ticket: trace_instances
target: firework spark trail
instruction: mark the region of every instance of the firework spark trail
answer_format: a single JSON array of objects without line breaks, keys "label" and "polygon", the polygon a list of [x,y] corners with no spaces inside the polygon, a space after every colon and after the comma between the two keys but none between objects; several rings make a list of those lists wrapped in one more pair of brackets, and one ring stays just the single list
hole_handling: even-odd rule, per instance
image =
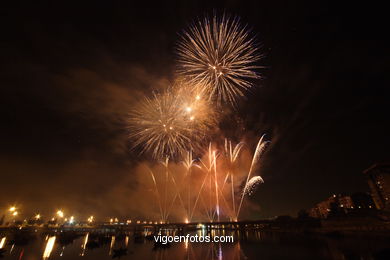
[{"label": "firework spark trail", "polygon": [[[265,135],[262,135],[256,147],[256,148],[252,161],[245,183],[244,187],[246,187],[248,183],[249,179],[261,156],[261,155],[265,149],[265,146],[270,142],[266,141],[263,141]],[[245,192],[243,192],[241,196],[240,202],[239,205],[237,212],[237,218],[239,216],[243,201],[245,194]]]},{"label": "firework spark trail", "polygon": [[[209,165],[208,169],[209,181],[209,191],[210,199],[209,197],[210,209],[210,214],[213,221],[216,213],[218,213],[219,216],[218,201],[217,192],[216,173],[216,154],[214,150],[212,149],[212,145],[210,142],[208,152]],[[214,210],[212,191],[213,189],[213,177],[212,172],[214,168],[215,176],[214,180],[215,188],[216,206]]]},{"label": "firework spark trail", "polygon": [[234,173],[233,171],[234,167],[233,167],[244,145],[243,141],[238,143],[238,144],[233,147],[232,142],[229,140],[225,139],[225,156],[228,158],[229,166],[232,170],[232,172],[228,172],[228,176],[230,173],[231,184],[231,188],[232,208],[234,220],[237,220],[236,205],[235,201],[234,182]]},{"label": "firework spark trail", "polygon": [[221,190],[224,190],[224,188],[230,175],[230,174],[229,170],[225,176],[224,181],[223,181]]},{"label": "firework spark trail", "polygon": [[206,177],[208,177],[209,185],[208,184],[209,190],[209,214],[211,217],[211,221],[212,221],[214,217],[213,208],[212,190],[213,184],[212,179],[212,172],[216,157],[214,156],[214,152],[212,148],[212,143],[209,143],[208,154],[208,165],[206,165],[201,159],[200,161],[203,166],[206,170]]},{"label": "firework spark trail", "polygon": [[[208,175],[206,172],[205,178],[204,178],[198,193],[192,210],[191,219],[192,219],[194,211],[195,211],[196,207],[202,191],[207,179],[208,179]],[[206,213],[209,219],[210,219],[210,217],[208,212],[206,209]]]},{"label": "firework spark trail", "polygon": [[191,83],[204,86],[204,92],[208,93],[210,98],[216,97],[218,102],[222,101],[235,104],[237,97],[244,95],[244,91],[252,87],[251,79],[256,79],[260,78],[259,74],[255,71],[261,67],[254,65],[261,57],[255,39],[251,37],[249,32],[246,27],[241,25],[238,17],[231,17],[224,15],[219,18],[215,16],[211,18],[206,17],[196,23],[181,35],[181,40],[178,44],[177,49],[178,73],[188,79]]},{"label": "firework spark trail", "polygon": [[[179,188],[173,175],[171,173],[171,177],[173,184],[174,184],[176,189],[175,197],[176,199],[176,195],[179,199],[180,203],[181,203],[184,210],[185,210],[185,206],[182,198],[180,194]],[[170,212],[169,210],[168,213],[166,217],[167,220],[170,214]],[[172,206],[174,202],[174,200],[173,200],[169,209],[170,211],[170,209]]]},{"label": "firework spark trail", "polygon": [[[225,197],[223,192],[223,188],[219,187],[218,188],[220,196],[226,207],[226,209],[227,209],[232,213],[233,213],[232,210],[233,209],[230,209],[229,205]],[[231,214],[230,216],[235,216]]]},{"label": "firework spark trail", "polygon": [[[167,221],[170,214],[170,210],[176,198],[177,197],[178,197],[184,209],[185,209],[184,203],[181,197],[180,192],[174,177],[171,173],[171,175],[169,173],[169,157],[166,157],[165,161],[162,161],[161,163],[165,168],[165,200],[164,205],[165,209],[164,218],[165,223]],[[168,199],[167,194],[168,196],[168,191],[169,175],[170,175],[172,181],[175,186],[176,190],[176,194],[175,194],[174,198],[171,203],[171,206],[168,206]]]},{"label": "firework spark trail", "polygon": [[220,220],[220,216],[219,199],[219,191],[218,186],[217,169],[216,152],[217,151],[213,151],[214,170],[214,178],[215,186],[216,204],[216,210],[218,223]]},{"label": "firework spark trail", "polygon": [[191,169],[194,167],[200,168],[200,166],[194,162],[196,162],[196,160],[194,160],[192,154],[192,150],[191,152],[187,152],[187,156],[185,156],[185,160],[182,163],[186,169],[187,187],[188,192],[187,193],[188,197],[187,214],[187,218],[190,223],[192,219],[191,206],[191,178]]},{"label": "firework spark trail", "polygon": [[168,168],[169,164],[169,157],[166,157],[165,160],[166,161],[160,162],[164,165],[165,169],[165,184],[164,201],[164,217],[163,221],[166,221],[167,215],[167,202],[168,184],[169,172]]},{"label": "firework spark trail", "polygon": [[249,196],[253,194],[257,187],[260,183],[264,183],[264,181],[261,176],[255,176],[253,177],[252,177],[244,188],[244,193]]},{"label": "firework spark trail", "polygon": [[176,201],[177,196],[178,198],[178,194],[176,191],[175,194],[173,198],[169,207],[168,208],[168,213],[166,217],[166,220],[168,220],[168,218],[170,214],[170,213],[175,201]]},{"label": "firework spark trail", "polygon": [[153,181],[155,188],[157,196],[160,212],[161,218],[161,220],[164,220],[164,217],[161,203],[160,194],[160,193],[158,189],[157,183],[155,179],[154,173],[149,169],[149,171],[153,180]]}]

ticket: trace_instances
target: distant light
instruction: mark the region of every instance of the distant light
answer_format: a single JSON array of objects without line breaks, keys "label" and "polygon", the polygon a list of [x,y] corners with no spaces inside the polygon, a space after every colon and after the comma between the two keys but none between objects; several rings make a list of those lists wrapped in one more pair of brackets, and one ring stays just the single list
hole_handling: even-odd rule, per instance
[{"label": "distant light", "polygon": [[17,216],[18,214],[17,210],[16,212],[15,210],[12,214],[13,216]]},{"label": "distant light", "polygon": [[17,208],[13,206],[11,207],[10,207],[9,211],[12,212],[14,212],[16,209]]},{"label": "distant light", "polygon": [[65,217],[64,216],[64,214],[62,210],[58,210],[57,213],[57,215],[61,218]]},{"label": "distant light", "polygon": [[36,214],[35,217],[36,220],[39,220],[41,216],[39,215],[41,214]]}]

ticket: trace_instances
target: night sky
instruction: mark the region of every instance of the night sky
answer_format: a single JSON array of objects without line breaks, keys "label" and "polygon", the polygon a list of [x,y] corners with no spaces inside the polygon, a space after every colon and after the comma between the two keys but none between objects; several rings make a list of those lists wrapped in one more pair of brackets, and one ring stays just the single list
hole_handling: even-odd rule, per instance
[{"label": "night sky", "polygon": [[[130,145],[126,135],[126,118],[130,108],[141,96],[172,82],[175,69],[175,46],[180,32],[196,18],[214,11],[221,11],[240,16],[243,22],[249,24],[262,46],[261,51],[266,57],[258,63],[266,67],[259,71],[263,77],[238,105],[237,114],[246,130],[241,135],[253,149],[259,135],[265,133],[272,142],[263,159],[260,173],[266,181],[250,199],[259,208],[247,214],[251,218],[260,218],[286,214],[294,215],[300,209],[310,207],[334,193],[349,193],[369,190],[362,171],[374,163],[388,161],[390,144],[389,109],[389,93],[384,74],[389,68],[388,48],[383,39],[388,30],[384,28],[385,17],[380,6],[361,6],[309,1],[299,3],[270,1],[221,1],[217,3],[206,1],[187,1],[153,4],[147,1],[143,7],[133,1],[110,1],[83,5],[62,4],[57,1],[47,5],[2,7],[0,102],[1,127],[0,132],[0,212],[11,204],[19,204],[22,214],[31,214],[39,210],[47,215],[60,207],[87,215],[91,213],[103,217],[112,215],[125,216],[132,215],[130,191],[135,184],[132,177],[135,166],[141,159],[129,149]],[[220,128],[227,135],[232,132],[232,124],[227,123]],[[235,132],[231,138],[241,138]]]}]

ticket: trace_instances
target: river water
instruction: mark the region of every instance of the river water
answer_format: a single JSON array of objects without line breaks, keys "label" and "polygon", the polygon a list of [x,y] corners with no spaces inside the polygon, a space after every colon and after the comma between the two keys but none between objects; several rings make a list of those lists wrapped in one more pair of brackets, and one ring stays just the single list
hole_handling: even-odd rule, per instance
[{"label": "river water", "polygon": [[219,235],[234,235],[234,243],[171,243],[169,247],[156,247],[153,239],[144,239],[145,233],[132,234],[134,233],[127,233],[115,236],[108,234],[97,235],[88,233],[71,236],[59,232],[50,234],[36,233],[26,238],[16,239],[10,235],[0,234],[0,258],[5,260],[14,259],[22,260],[55,259],[69,260],[78,259],[92,260],[117,259],[153,259],[157,260],[168,259],[196,259],[205,260],[212,259],[225,260],[230,259],[234,260],[243,259],[362,259],[389,259],[390,238],[370,236],[332,236],[255,231],[241,232],[225,231]]}]

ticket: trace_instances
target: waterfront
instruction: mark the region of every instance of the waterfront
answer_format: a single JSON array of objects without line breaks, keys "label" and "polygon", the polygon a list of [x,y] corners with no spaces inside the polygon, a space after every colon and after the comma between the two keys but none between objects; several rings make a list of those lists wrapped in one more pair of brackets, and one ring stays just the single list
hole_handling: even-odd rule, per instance
[{"label": "waterfront", "polygon": [[[132,259],[260,259],[383,259],[390,248],[390,238],[371,235],[363,235],[345,236],[337,234],[320,235],[316,234],[263,231],[213,231],[212,235],[234,235],[234,243],[172,243],[167,247],[156,246],[152,237],[145,237],[145,232],[140,233],[128,232],[113,235],[109,233],[62,232],[59,230],[53,234],[39,231],[26,233],[21,236],[9,233],[2,248],[2,259],[6,260],[15,259],[24,260],[45,259],[96,259],[100,260],[113,258]],[[192,234],[205,235],[202,230],[188,232]]]}]

